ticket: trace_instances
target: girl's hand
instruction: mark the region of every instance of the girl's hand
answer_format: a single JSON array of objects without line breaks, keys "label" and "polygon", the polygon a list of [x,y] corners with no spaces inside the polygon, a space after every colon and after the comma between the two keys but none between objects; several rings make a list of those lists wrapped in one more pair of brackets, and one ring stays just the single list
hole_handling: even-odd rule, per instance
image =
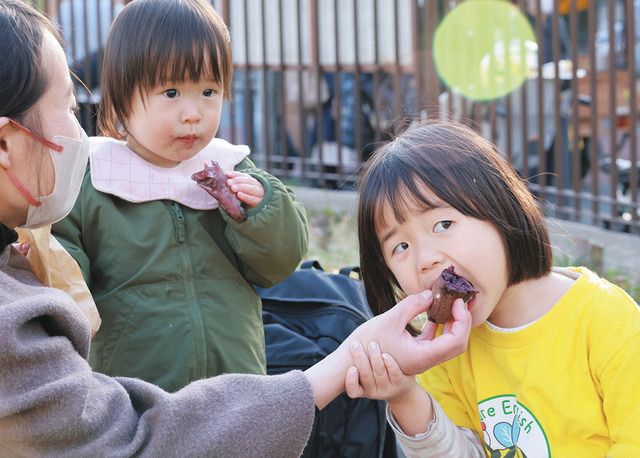
[{"label": "girl's hand", "polygon": [[413,388],[417,386],[415,377],[403,374],[395,359],[386,353],[382,353],[379,346],[375,341],[369,344],[366,351],[360,342],[356,340],[350,345],[351,355],[355,366],[350,367],[347,373],[345,381],[346,391],[350,398],[364,397],[392,402],[399,400]]},{"label": "girl's hand", "polygon": [[231,189],[236,195],[240,201],[244,203],[248,207],[254,208],[261,202],[265,194],[264,189],[261,183],[250,175],[242,172],[234,171],[225,172],[228,178],[227,183]]},{"label": "girl's hand", "polygon": [[381,353],[379,346],[373,342],[368,345],[366,352],[359,341],[354,341],[350,347],[353,361],[355,365],[348,369],[345,381],[346,392],[351,398],[360,397],[385,400],[394,417],[405,433],[412,435],[426,432],[433,417],[433,409],[430,397],[417,382],[415,377],[405,375],[393,357],[386,353]]}]

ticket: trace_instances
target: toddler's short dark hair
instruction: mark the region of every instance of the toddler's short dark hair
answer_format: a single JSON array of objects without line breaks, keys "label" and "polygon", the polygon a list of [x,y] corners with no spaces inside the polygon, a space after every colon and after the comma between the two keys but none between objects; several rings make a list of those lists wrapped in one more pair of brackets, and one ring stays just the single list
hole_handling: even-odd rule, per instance
[{"label": "toddler's short dark hair", "polygon": [[197,81],[203,76],[209,76],[222,85],[225,97],[230,100],[233,70],[231,45],[229,31],[223,20],[208,2],[201,0],[136,0],[128,4],[116,18],[110,31],[105,49],[101,85],[102,96],[99,126],[103,134],[116,138],[125,138],[126,122],[131,113],[134,91],[139,91],[142,96],[150,89],[164,82],[189,80]]}]

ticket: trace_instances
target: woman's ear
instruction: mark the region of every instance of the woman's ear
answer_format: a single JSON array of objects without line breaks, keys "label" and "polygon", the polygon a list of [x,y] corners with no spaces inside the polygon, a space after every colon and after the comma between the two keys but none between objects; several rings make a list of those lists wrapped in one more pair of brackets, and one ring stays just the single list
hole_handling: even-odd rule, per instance
[{"label": "woman's ear", "polygon": [[13,141],[15,133],[15,129],[11,126],[9,118],[5,117],[0,117],[0,166],[8,170],[11,166],[10,155],[10,151]]}]

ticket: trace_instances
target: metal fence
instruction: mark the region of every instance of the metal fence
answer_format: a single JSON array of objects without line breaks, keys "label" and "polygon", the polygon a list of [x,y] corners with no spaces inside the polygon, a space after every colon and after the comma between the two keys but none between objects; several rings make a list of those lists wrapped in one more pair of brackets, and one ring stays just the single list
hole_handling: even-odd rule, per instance
[{"label": "metal fence", "polygon": [[[232,142],[249,144],[255,163],[288,182],[349,190],[354,186],[359,165],[369,156],[378,143],[388,139],[415,119],[448,118],[466,122],[500,147],[540,198],[547,215],[639,234],[637,125],[638,105],[637,75],[640,68],[640,0],[513,0],[531,24],[537,42],[536,63],[522,85],[505,97],[488,101],[473,101],[451,88],[439,77],[433,57],[434,34],[443,19],[462,2],[441,0],[211,0],[230,28],[234,55],[233,101],[225,107],[219,136]],[[78,93],[85,107],[81,121],[89,133],[95,133],[93,113],[99,101],[98,75],[101,51],[110,23],[122,6],[118,0],[40,0],[40,4],[60,24],[68,44],[69,61],[91,90]]]}]

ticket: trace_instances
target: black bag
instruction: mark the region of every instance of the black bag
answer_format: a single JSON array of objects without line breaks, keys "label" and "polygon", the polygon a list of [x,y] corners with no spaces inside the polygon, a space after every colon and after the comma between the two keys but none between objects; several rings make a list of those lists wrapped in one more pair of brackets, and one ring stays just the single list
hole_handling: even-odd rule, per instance
[{"label": "black bag", "polygon": [[[280,374],[296,369],[305,370],[335,350],[357,326],[372,317],[361,280],[349,277],[352,272],[358,272],[358,268],[343,268],[338,275],[324,272],[317,261],[307,261],[296,271],[280,283],[268,289],[256,288],[262,300],[268,374]],[[384,402],[364,398],[351,399],[344,392],[316,415],[311,436],[302,456],[307,458],[328,457],[396,457],[395,438],[392,431],[386,424]]]}]

